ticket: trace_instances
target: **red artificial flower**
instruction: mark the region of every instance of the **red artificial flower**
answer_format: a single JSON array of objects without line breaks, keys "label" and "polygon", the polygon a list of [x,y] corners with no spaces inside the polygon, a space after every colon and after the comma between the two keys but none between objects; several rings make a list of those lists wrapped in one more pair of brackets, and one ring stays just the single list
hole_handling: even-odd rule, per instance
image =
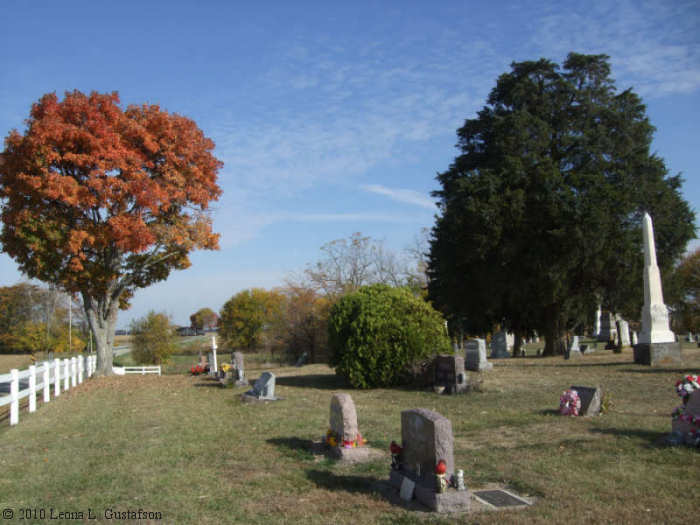
[{"label": "red artificial flower", "polygon": [[435,470],[436,474],[445,474],[447,469],[446,464],[444,460],[440,460],[437,464]]},{"label": "red artificial flower", "polygon": [[390,450],[392,454],[400,454],[402,449],[395,441],[392,441],[390,445]]}]

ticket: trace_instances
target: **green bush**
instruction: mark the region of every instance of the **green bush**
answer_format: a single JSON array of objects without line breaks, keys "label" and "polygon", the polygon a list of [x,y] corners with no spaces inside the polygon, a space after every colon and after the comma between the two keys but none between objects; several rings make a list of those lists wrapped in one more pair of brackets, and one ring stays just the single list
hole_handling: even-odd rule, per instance
[{"label": "green bush", "polygon": [[404,384],[410,381],[410,369],[414,364],[438,353],[451,353],[449,341],[445,333],[444,321],[440,313],[435,310],[425,301],[412,295],[406,288],[394,288],[381,284],[364,287],[345,296],[332,307],[329,319],[329,346],[331,354],[331,365],[335,367],[336,373],[357,388],[383,387]]},{"label": "green bush", "polygon": [[145,317],[132,321],[131,325],[132,339],[132,358],[136,364],[165,364],[176,347],[176,337],[174,327],[166,314],[151,311]]}]

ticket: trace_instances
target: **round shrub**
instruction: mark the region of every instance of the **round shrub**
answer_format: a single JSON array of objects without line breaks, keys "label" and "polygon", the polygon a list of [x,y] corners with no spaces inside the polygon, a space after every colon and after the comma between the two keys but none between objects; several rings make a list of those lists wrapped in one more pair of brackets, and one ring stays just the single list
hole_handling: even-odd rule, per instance
[{"label": "round shrub", "polygon": [[409,371],[412,365],[438,353],[450,352],[449,340],[446,335],[442,316],[425,301],[412,295],[406,288],[393,288],[386,285],[378,284],[364,287],[343,297],[331,310],[329,321],[329,346],[331,354],[331,365],[335,367],[336,373],[357,388],[366,388],[392,386],[408,382],[410,378]]}]

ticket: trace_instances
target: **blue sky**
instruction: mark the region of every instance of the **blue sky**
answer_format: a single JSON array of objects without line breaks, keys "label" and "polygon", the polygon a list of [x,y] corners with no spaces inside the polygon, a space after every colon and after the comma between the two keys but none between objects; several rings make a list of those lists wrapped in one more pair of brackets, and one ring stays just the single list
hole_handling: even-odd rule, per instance
[{"label": "blue sky", "polygon": [[[0,5],[0,133],[4,138],[13,127],[22,130],[30,107],[43,93],[69,90],[119,92],[123,105],[148,102],[190,117],[217,143],[216,155],[226,164],[219,175],[224,194],[215,207],[215,230],[221,233],[221,251],[193,253],[191,269],[173,273],[167,281],[137,292],[131,310],[120,313],[119,327],[152,309],[166,311],[181,325],[200,307],[218,308],[237,291],[254,286],[271,288],[320,257],[321,244],[359,232],[381,240],[396,252],[406,248],[422,228],[432,226],[436,210],[429,193],[437,188],[435,174],[446,169],[457,153],[455,130],[481,108],[498,75],[508,70],[510,62],[545,57],[561,63],[569,51],[610,54],[613,74],[620,89],[631,87],[643,97],[657,131],[653,147],[672,173],[684,173],[684,195],[695,211],[700,209],[700,179],[697,168],[700,139],[700,4],[692,1],[646,2],[294,2],[149,2],[3,1]],[[22,278],[12,260],[0,254],[0,285],[13,284]]]}]

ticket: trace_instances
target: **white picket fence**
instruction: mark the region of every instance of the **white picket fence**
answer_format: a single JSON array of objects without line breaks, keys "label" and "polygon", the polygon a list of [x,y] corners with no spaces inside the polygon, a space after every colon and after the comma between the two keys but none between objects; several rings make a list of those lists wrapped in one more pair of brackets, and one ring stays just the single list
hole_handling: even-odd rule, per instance
[{"label": "white picket fence", "polygon": [[116,375],[135,374],[139,374],[143,375],[148,374],[156,374],[161,375],[161,366],[138,366],[118,367],[114,366],[112,370]]},{"label": "white picket fence", "polygon": [[[36,408],[36,398],[38,393],[43,391],[43,403],[49,402],[51,397],[51,385],[53,385],[54,397],[60,396],[61,390],[61,383],[63,383],[63,392],[68,390],[93,375],[96,369],[96,355],[92,354],[87,356],[83,355],[76,357],[45,361],[38,365],[32,365],[25,370],[12,369],[9,374],[0,375],[0,384],[10,382],[10,393],[0,398],[0,407],[10,404],[10,425],[16,425],[19,420],[19,400],[29,396],[29,412],[34,412]],[[28,386],[20,391],[20,381],[24,379],[28,379]]]}]

